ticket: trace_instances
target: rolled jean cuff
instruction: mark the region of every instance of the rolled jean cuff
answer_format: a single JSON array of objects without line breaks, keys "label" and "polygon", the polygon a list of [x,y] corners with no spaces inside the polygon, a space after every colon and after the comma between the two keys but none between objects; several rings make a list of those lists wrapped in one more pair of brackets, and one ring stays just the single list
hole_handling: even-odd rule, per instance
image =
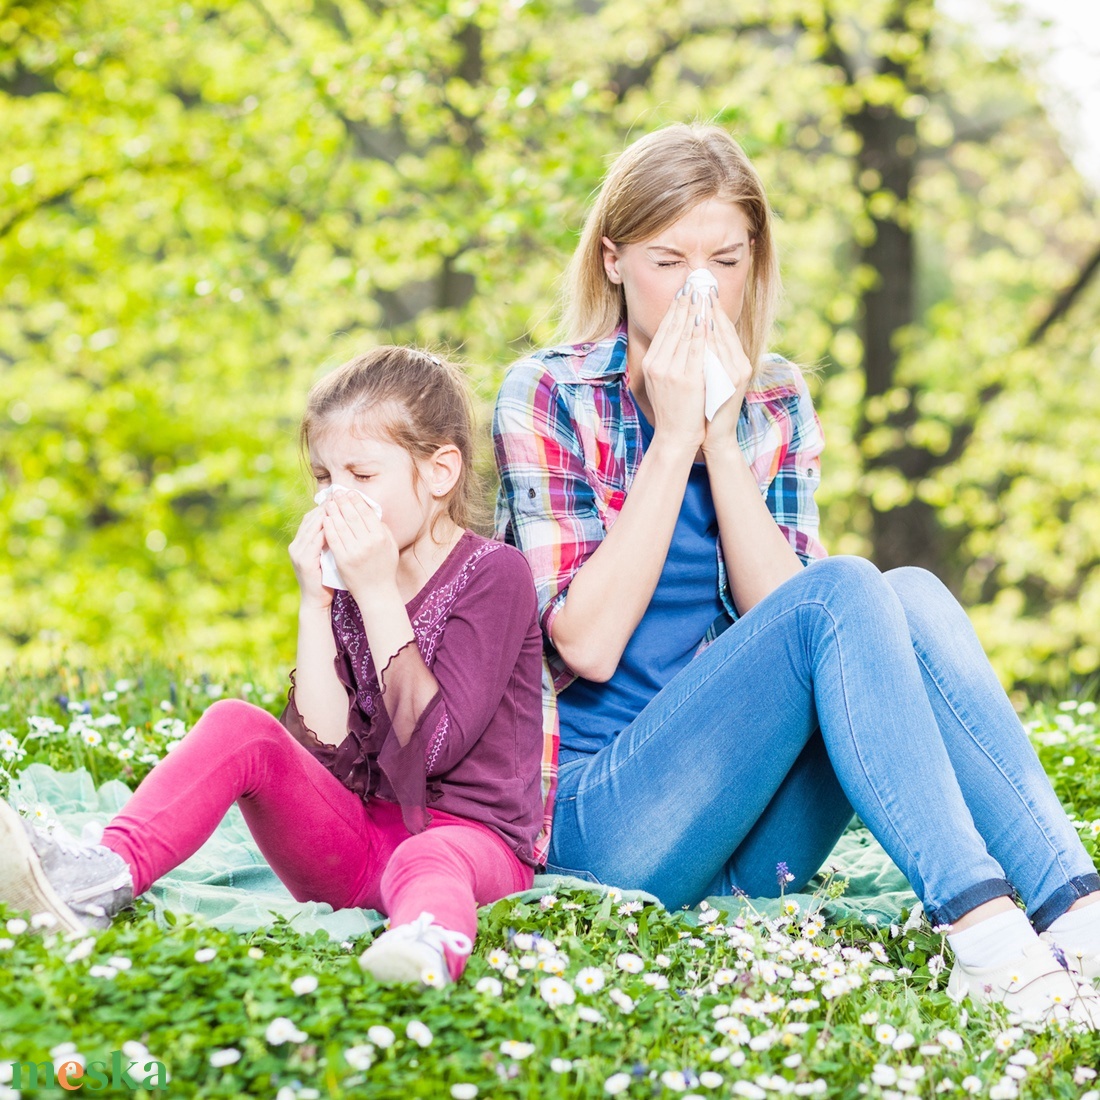
[{"label": "rolled jean cuff", "polygon": [[1096,873],[1089,873],[1074,878],[1054,891],[1036,910],[1030,917],[1032,923],[1037,932],[1041,933],[1047,930],[1053,922],[1066,913],[1076,900],[1091,893],[1100,891],[1100,876]]},{"label": "rolled jean cuff", "polygon": [[969,888],[942,905],[934,908],[926,905],[926,914],[933,927],[950,925],[975,908],[999,897],[1015,897],[1015,889],[1006,879],[988,879]]}]

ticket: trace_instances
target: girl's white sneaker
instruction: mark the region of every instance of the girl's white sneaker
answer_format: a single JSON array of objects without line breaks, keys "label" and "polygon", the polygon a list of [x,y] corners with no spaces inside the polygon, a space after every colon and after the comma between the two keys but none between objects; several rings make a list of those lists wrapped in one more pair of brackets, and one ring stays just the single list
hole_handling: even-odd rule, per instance
[{"label": "girl's white sneaker", "polygon": [[434,915],[423,911],[415,921],[392,928],[378,936],[359,958],[360,967],[384,984],[415,983],[441,988],[451,981],[444,954],[445,947],[458,955],[468,955],[472,949],[472,941],[465,934],[446,929],[434,923]]},{"label": "girl's white sneaker", "polygon": [[0,899],[16,909],[29,911],[33,915],[43,914],[50,925],[72,933],[108,927],[113,916],[133,901],[132,880],[129,867],[119,855],[104,846],[75,839],[59,826],[47,830],[22,817],[4,800],[0,798]]}]

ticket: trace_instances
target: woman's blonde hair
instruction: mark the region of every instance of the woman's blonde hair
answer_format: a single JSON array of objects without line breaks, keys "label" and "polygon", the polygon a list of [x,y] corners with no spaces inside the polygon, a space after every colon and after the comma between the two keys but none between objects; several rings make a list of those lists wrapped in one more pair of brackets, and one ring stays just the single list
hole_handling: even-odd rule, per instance
[{"label": "woman's blonde hair", "polygon": [[311,443],[337,419],[349,415],[356,419],[369,416],[371,426],[408,452],[414,461],[414,475],[419,477],[415,462],[432,456],[441,446],[454,445],[461,455],[462,466],[458,481],[444,500],[448,516],[461,528],[473,525],[480,489],[473,462],[474,414],[470,388],[461,368],[430,353],[409,347],[379,346],[348,361],[312,385],[298,435],[305,456]]},{"label": "woman's blonde hair", "polygon": [[627,319],[623,287],[610,281],[603,266],[603,236],[620,246],[650,239],[704,201],[715,199],[738,204],[746,214],[753,246],[744,302],[737,329],[756,376],[771,332],[781,288],[771,212],[762,183],[742,147],[723,129],[715,125],[673,124],[642,137],[620,154],[608,170],[567,272],[563,318],[564,338],[572,343],[604,339]]}]

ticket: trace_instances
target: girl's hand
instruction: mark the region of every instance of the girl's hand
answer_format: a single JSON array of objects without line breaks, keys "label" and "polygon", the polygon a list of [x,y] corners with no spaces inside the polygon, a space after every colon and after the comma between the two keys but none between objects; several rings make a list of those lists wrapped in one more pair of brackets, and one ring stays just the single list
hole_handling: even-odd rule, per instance
[{"label": "girl's hand", "polygon": [[737,425],[744,399],[752,374],[752,367],[735,327],[717,301],[715,294],[711,314],[715,326],[709,334],[710,346],[733,383],[735,391],[729,400],[725,402],[706,426],[703,448],[737,444]]},{"label": "girl's hand", "polygon": [[325,541],[322,525],[324,507],[317,507],[308,512],[303,518],[296,534],[289,547],[289,553],[300,588],[303,604],[326,608],[332,603],[333,591],[322,584],[320,558]]},{"label": "girl's hand", "polygon": [[645,394],[653,410],[655,439],[681,444],[694,454],[705,438],[703,352],[710,316],[709,296],[695,292],[690,287],[673,300],[659,326],[643,359]]},{"label": "girl's hand", "polygon": [[320,508],[323,513],[322,528],[327,546],[332,552],[342,578],[358,604],[363,605],[359,595],[366,596],[372,588],[395,588],[399,551],[391,531],[358,493],[340,492],[335,494]]}]

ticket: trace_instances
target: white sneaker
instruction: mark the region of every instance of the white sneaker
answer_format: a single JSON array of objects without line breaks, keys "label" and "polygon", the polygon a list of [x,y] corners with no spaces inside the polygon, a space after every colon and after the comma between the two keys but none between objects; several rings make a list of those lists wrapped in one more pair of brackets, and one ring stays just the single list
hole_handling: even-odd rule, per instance
[{"label": "white sneaker", "polygon": [[1058,942],[1050,932],[1045,932],[1040,934],[1039,938],[1053,949],[1057,958],[1059,951],[1064,958],[1067,969],[1090,982],[1100,978],[1100,954],[1093,952],[1081,952],[1065,946]]},{"label": "white sneaker", "polygon": [[472,949],[472,941],[463,933],[451,931],[433,923],[434,915],[423,911],[415,921],[392,928],[378,936],[359,958],[360,966],[382,983],[418,983],[441,988],[451,981],[444,954],[445,947],[457,954],[468,955]]},{"label": "white sneaker", "polygon": [[965,967],[957,958],[951,973],[946,992],[953,1000],[960,1001],[968,995],[975,1004],[1000,1004],[1022,1020],[1042,1023],[1063,1020],[1082,1025],[1094,1030],[1100,1028],[1100,994],[1078,976],[1061,965],[1048,943],[1037,940],[1014,959],[1001,966],[986,968]]},{"label": "white sneaker", "polygon": [[0,797],[0,899],[16,911],[28,911],[32,917],[42,914],[49,918],[52,926],[70,933],[81,934],[86,933],[86,924],[66,903],[55,889],[45,871],[22,819],[4,799]]}]

